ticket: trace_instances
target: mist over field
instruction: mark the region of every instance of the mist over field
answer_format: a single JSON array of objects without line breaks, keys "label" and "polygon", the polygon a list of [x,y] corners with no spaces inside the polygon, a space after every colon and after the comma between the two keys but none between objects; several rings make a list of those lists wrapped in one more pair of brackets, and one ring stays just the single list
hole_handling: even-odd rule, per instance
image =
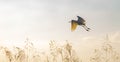
[{"label": "mist over field", "polygon": [[120,44],[119,40],[120,36],[120,33],[111,33],[113,34],[108,34],[101,36],[91,37],[81,38],[76,44],[76,41],[71,41],[67,40],[63,41],[55,40],[51,40],[47,42],[31,40],[28,38],[27,38],[22,42],[14,42],[14,43],[11,41],[1,41],[0,48],[0,62],[119,62],[120,60]]}]

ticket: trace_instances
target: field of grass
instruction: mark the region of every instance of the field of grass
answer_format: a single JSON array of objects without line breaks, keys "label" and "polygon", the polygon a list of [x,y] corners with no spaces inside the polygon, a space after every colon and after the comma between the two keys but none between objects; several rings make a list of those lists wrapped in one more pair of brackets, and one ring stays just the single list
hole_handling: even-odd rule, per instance
[{"label": "field of grass", "polygon": [[[76,48],[73,48],[72,44],[69,43],[69,41],[66,41],[66,43],[62,45],[58,45],[54,40],[49,42],[49,47],[48,51],[41,52],[39,49],[35,48],[33,43],[27,40],[25,42],[25,46],[24,44],[23,48],[17,47],[15,46],[10,49],[11,48],[0,46],[0,62],[83,62],[81,58],[79,58],[78,54],[75,49]],[[120,52],[116,51],[114,47],[112,46],[112,42],[110,42],[107,38],[106,40],[102,45],[100,48],[96,48],[95,46],[92,56],[88,57],[90,58],[85,60],[88,60],[90,62],[120,62]]]}]

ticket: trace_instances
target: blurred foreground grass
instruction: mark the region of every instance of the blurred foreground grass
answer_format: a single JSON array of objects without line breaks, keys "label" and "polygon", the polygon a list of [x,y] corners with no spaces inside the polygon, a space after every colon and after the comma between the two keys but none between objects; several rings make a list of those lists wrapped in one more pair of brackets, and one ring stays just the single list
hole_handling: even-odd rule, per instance
[{"label": "blurred foreground grass", "polygon": [[[0,62],[83,62],[81,58],[78,57],[78,55],[75,50],[69,42],[64,43],[66,44],[60,45],[59,44],[59,47],[55,41],[50,41],[49,44],[49,51],[45,52],[41,52],[37,49],[35,48],[33,43],[27,40],[25,42],[25,46],[24,44],[23,48],[17,47],[14,46],[12,49],[12,50],[6,47],[0,46]],[[113,46],[111,45],[112,43],[108,40],[110,39],[106,39],[106,43],[105,41],[100,48],[95,48],[93,53],[92,56],[91,55],[89,59],[85,59],[88,60],[90,61],[88,62],[120,62],[120,55],[119,55],[120,53],[116,51],[115,50]]]}]

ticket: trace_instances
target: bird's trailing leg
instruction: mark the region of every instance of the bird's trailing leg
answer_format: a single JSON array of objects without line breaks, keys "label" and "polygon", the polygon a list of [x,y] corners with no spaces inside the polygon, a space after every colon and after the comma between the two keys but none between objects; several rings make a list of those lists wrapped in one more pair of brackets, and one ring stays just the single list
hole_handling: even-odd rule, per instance
[{"label": "bird's trailing leg", "polygon": [[86,26],[87,25],[82,25],[83,28],[87,31],[92,30]]}]

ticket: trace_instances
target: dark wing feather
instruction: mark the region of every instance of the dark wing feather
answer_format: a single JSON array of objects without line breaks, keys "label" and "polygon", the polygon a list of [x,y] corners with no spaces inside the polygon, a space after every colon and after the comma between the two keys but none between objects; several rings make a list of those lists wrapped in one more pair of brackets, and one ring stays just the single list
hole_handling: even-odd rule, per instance
[{"label": "dark wing feather", "polygon": [[82,17],[78,16],[78,22],[85,23],[85,21]]}]

